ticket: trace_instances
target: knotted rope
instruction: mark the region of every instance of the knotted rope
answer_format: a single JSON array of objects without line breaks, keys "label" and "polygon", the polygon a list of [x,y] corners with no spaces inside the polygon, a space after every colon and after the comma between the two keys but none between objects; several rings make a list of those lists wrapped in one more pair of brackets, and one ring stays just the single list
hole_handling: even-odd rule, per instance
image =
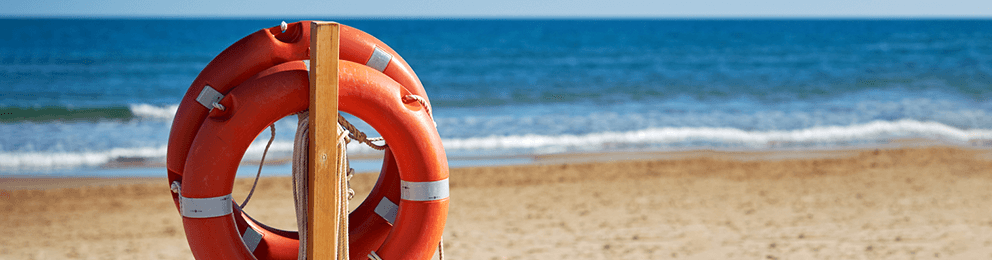
[{"label": "knotted rope", "polygon": [[369,138],[365,133],[360,131],[353,125],[348,121],[341,115],[339,113],[338,118],[338,125],[348,131],[347,137],[351,139],[346,141],[346,143],[352,140],[365,144],[370,147],[376,150],[384,150],[386,147],[386,145],[378,145],[372,142],[380,141],[384,141],[382,137]]}]

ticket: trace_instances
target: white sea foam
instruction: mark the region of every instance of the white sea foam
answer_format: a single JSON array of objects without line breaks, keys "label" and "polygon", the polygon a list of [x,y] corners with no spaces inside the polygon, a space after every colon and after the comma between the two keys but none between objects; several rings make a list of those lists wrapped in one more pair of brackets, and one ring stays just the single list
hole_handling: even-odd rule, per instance
[{"label": "white sea foam", "polygon": [[4,152],[0,153],[0,168],[5,169],[30,170],[38,170],[67,168],[83,166],[99,166],[120,158],[157,158],[165,156],[167,148],[165,145],[160,147],[118,148],[105,151],[81,152],[27,152],[23,153],[13,152]]},{"label": "white sea foam", "polygon": [[[686,127],[680,128],[652,128],[627,132],[604,132],[581,135],[525,135],[497,136],[457,139],[444,139],[443,143],[448,154],[467,151],[512,151],[516,153],[551,153],[577,149],[591,151],[628,147],[650,146],[692,146],[696,144],[712,144],[729,147],[754,148],[758,149],[775,147],[784,143],[813,144],[824,144],[829,145],[879,141],[901,138],[917,138],[962,143],[974,140],[992,140],[992,129],[961,129],[935,122],[924,122],[912,120],[879,121],[863,124],[843,126],[818,127],[788,131],[747,131],[731,128]],[[163,161],[167,153],[167,146],[154,147],[118,148],[105,151],[75,152],[0,152],[0,172],[4,171],[57,169],[84,166],[96,167],[124,158],[136,158]],[[294,148],[291,140],[276,140],[270,148],[268,160],[288,157]],[[245,153],[244,161],[258,161],[264,149],[267,139],[252,144]],[[350,153],[368,154],[377,152],[361,144],[351,143],[348,148]]]},{"label": "white sea foam", "polygon": [[[123,159],[155,163],[163,163],[167,154],[167,146],[156,147],[118,148],[103,151],[67,152],[0,152],[0,173],[8,171],[42,171],[56,169],[62,169],[78,167],[98,167]],[[267,160],[273,160],[291,156],[293,149],[293,141],[275,141],[269,149]],[[254,142],[246,151],[243,161],[259,161],[265,147],[265,142]],[[376,151],[356,143],[351,143],[348,150],[357,153],[372,153]]]},{"label": "white sea foam", "polygon": [[843,143],[878,140],[891,138],[914,137],[948,141],[963,142],[978,139],[987,140],[992,138],[992,130],[986,129],[963,130],[939,123],[910,120],[894,121],[877,121],[865,124],[846,126],[819,127],[788,131],[747,131],[731,128],[708,128],[704,127],[694,128],[652,128],[628,132],[606,132],[581,135],[559,135],[555,136],[539,135],[495,136],[475,138],[444,140],[445,149],[462,150],[536,149],[550,148],[552,152],[557,147],[578,147],[595,149],[599,147],[609,147],[650,144],[658,145],[701,142],[706,143],[719,143],[732,146],[742,146],[756,148],[772,146],[778,143]]},{"label": "white sea foam", "polygon": [[175,115],[178,109],[178,105],[158,106],[147,104],[132,104],[128,107],[134,115],[138,117],[148,118],[163,119],[172,119]]}]

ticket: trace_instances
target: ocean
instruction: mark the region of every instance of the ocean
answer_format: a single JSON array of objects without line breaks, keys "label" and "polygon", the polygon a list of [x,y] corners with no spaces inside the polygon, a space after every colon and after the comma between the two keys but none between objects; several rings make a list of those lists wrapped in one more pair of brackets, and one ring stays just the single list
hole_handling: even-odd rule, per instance
[{"label": "ocean", "polygon": [[[989,147],[992,135],[992,20],[483,20],[461,19],[413,20],[344,20],[328,18],[368,32],[394,48],[419,75],[432,101],[438,129],[453,167],[507,163],[527,163],[534,155],[620,151],[830,149],[880,146],[906,139],[922,139],[951,144]],[[0,75],[0,176],[166,176],[164,157],[173,115],[189,84],[212,58],[237,40],[264,27],[277,26],[283,19],[212,19],[208,20],[128,19],[0,19]],[[267,160],[283,160],[291,154],[296,119],[285,119],[276,123],[276,137]],[[265,130],[245,155],[245,162],[258,161],[269,135]],[[266,174],[289,174],[289,165],[266,166]],[[354,160],[357,169],[378,169],[376,160]],[[351,153],[375,155],[375,151],[356,145],[350,147]],[[256,166],[246,163],[244,173],[252,176]]]}]

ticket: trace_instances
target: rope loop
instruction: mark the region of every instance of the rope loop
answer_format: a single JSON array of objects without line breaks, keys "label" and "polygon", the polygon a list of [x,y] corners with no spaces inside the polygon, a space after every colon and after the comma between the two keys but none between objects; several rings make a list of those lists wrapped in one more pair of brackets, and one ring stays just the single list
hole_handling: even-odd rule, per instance
[{"label": "rope loop", "polygon": [[181,185],[179,181],[173,181],[170,186],[170,190],[174,193],[179,194],[181,193]]},{"label": "rope loop", "polygon": [[436,128],[437,126],[436,120],[435,122],[434,119],[432,112],[432,109],[426,99],[418,95],[406,95],[402,97],[402,101],[405,103],[410,103],[415,101],[419,103],[422,107],[424,107],[426,111],[430,117]]},{"label": "rope loop", "polygon": [[219,109],[221,111],[225,111],[226,109],[227,108],[218,102],[213,102],[215,103],[212,103],[213,108]]}]

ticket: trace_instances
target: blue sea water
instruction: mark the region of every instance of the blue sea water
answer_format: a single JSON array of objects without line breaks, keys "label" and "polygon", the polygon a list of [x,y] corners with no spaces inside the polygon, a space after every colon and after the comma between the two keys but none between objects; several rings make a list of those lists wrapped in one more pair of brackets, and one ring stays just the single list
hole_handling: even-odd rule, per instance
[{"label": "blue sea water", "polygon": [[[901,138],[921,138],[944,142],[983,145],[992,139],[992,20],[337,20],[379,37],[407,60],[423,82],[432,101],[439,131],[449,157],[468,165],[485,162],[478,157],[524,158],[529,155],[553,153],[682,149],[802,149],[884,144]],[[0,62],[0,175],[48,174],[61,175],[102,175],[129,174],[108,167],[138,162],[149,172],[162,171],[171,119],[183,94],[202,68],[228,45],[259,29],[278,25],[281,20],[232,20],[0,19]],[[296,120],[277,122],[277,137],[268,158],[287,157],[291,152]],[[268,135],[264,132],[245,156],[245,161],[257,161]],[[361,146],[351,146],[354,153],[375,153]],[[284,166],[269,170],[287,172]]]}]

